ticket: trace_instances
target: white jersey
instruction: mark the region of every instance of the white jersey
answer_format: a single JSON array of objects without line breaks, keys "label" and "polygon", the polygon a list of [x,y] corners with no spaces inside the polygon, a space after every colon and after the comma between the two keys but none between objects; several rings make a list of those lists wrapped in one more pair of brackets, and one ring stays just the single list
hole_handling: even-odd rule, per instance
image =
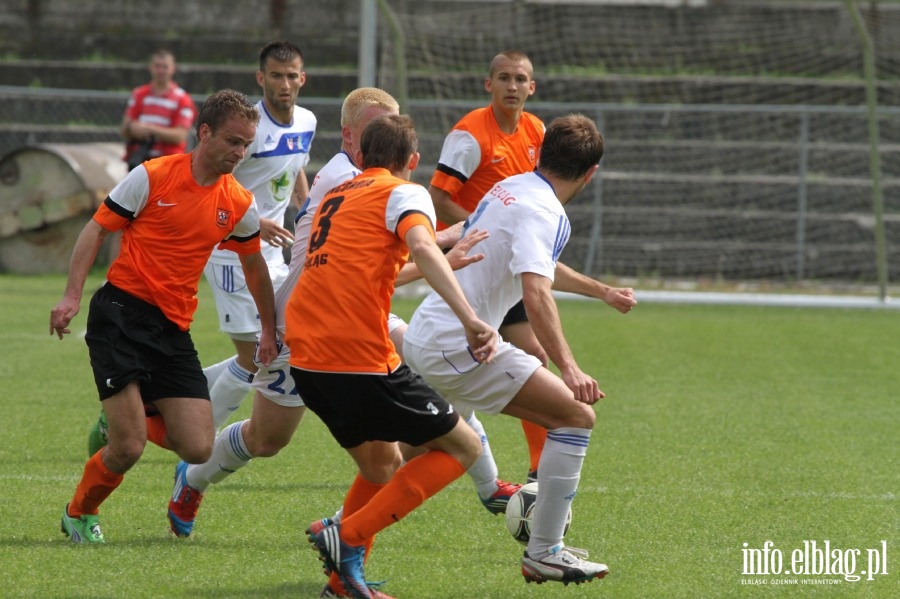
[{"label": "white jersey", "polygon": [[[305,108],[294,106],[292,121],[287,126],[276,122],[267,111],[262,100],[255,104],[261,115],[255,137],[242,160],[234,169],[233,175],[244,187],[253,193],[258,207],[260,218],[274,220],[281,224],[290,201],[298,174],[309,162],[309,155],[317,124],[316,116]],[[269,266],[285,264],[282,249],[262,241],[261,251]],[[216,249],[209,260],[218,264],[239,264],[239,259],[234,252]]]},{"label": "white jersey", "polygon": [[[521,273],[535,273],[553,280],[557,261],[570,236],[570,223],[561,204],[547,180],[536,171],[510,177],[496,184],[484,197],[466,223],[466,230],[475,227],[491,234],[476,247],[486,258],[454,272],[466,297],[480,319],[497,329],[510,308],[522,299]],[[432,290],[414,313],[404,338],[406,342],[428,349],[441,350],[466,346],[464,330],[457,317],[438,294]]]},{"label": "white jersey", "polygon": [[361,171],[344,151],[340,151],[318,172],[310,187],[309,197],[295,219],[294,236],[294,243],[291,250],[291,258],[287,278],[275,294],[276,326],[283,333],[285,329],[284,311],[296,283],[302,271],[307,251],[313,218],[322,199],[332,188],[357,176]]}]

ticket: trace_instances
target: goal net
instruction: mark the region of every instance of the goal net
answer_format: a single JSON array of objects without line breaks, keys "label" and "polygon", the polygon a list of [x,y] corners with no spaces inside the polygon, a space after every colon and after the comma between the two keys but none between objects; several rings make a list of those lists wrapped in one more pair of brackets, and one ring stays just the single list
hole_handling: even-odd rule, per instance
[{"label": "goal net", "polygon": [[[483,85],[490,59],[504,48],[522,49],[532,58],[538,89],[526,108],[547,120],[561,114],[583,111],[598,122],[607,144],[600,175],[569,208],[574,236],[562,259],[590,274],[661,281],[679,279],[725,283],[846,285],[856,289],[877,282],[876,220],[874,214],[862,45],[845,3],[657,1],[556,2],[549,0],[499,2],[406,0],[389,3],[405,38],[406,78],[411,111],[420,130],[424,165],[434,163],[446,132],[463,113],[489,101]],[[900,248],[890,245],[900,231],[900,41],[900,3],[862,4],[863,22],[874,43],[877,80],[880,169],[890,276],[900,277]],[[397,86],[397,42],[382,18],[379,84],[392,91]]]}]

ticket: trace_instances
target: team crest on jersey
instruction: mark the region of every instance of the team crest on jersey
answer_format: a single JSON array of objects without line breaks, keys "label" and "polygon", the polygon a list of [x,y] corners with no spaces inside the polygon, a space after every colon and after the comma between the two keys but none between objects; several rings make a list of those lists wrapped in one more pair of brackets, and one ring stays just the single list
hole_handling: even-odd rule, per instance
[{"label": "team crest on jersey", "polygon": [[231,216],[231,211],[219,208],[218,207],[216,215],[216,225],[223,228],[227,227]]},{"label": "team crest on jersey", "polygon": [[292,151],[297,147],[297,143],[298,139],[296,136],[292,137],[293,136],[289,136],[287,137],[286,138],[286,143],[288,150]]},{"label": "team crest on jersey", "polygon": [[286,193],[291,186],[291,180],[288,176],[288,172],[284,172],[279,178],[271,180],[271,188],[273,199],[277,202],[283,202],[289,198],[289,194]]},{"label": "team crest on jersey", "polygon": [[535,146],[530,146],[528,149],[529,160],[533,165],[536,161],[536,157],[537,151]]}]

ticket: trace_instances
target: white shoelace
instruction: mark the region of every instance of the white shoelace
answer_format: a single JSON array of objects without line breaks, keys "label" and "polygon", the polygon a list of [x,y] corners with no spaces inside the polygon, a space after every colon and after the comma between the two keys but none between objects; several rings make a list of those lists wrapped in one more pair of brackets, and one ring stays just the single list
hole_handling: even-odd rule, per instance
[{"label": "white shoelace", "polygon": [[564,546],[560,551],[566,551],[574,556],[584,560],[587,560],[589,557],[589,552],[585,549],[567,546]]}]

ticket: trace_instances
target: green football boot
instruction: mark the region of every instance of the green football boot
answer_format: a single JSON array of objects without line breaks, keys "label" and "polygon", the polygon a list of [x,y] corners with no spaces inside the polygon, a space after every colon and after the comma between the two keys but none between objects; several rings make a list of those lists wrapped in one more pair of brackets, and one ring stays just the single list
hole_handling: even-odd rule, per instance
[{"label": "green football boot", "polygon": [[61,532],[68,536],[73,543],[84,544],[90,544],[105,543],[104,538],[99,523],[99,517],[96,515],[83,515],[77,518],[72,517],[68,515],[68,504],[65,509],[61,522]]}]

